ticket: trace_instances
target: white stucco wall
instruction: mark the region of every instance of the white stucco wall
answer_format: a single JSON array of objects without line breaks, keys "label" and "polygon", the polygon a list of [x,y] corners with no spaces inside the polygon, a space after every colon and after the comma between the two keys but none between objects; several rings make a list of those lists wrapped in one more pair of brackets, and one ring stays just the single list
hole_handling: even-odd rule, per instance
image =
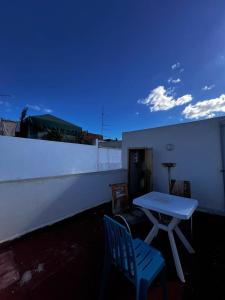
[{"label": "white stucco wall", "polygon": [[95,172],[99,170],[108,170],[121,168],[121,150],[104,148],[104,149],[91,145],[75,144],[41,140],[19,138],[4,136],[0,136],[0,180],[7,180],[33,178],[47,176],[51,176],[64,175],[89,172]]},{"label": "white stucco wall", "polygon": [[94,207],[111,200],[111,190],[108,184],[125,181],[125,171],[119,170],[112,170],[114,171],[98,172],[58,177],[2,182],[0,182],[0,243],[14,238],[41,227],[45,226],[74,215],[87,209]]},{"label": "white stucco wall", "polygon": [[114,169],[118,169],[122,168],[122,153],[121,149],[107,148],[100,148],[98,149],[99,153],[99,158],[98,169],[99,171],[103,170]]},{"label": "white stucco wall", "polygon": [[108,184],[125,181],[125,172],[122,170],[114,170],[121,167],[121,155],[119,156],[115,149],[100,149],[100,156],[98,146],[94,146],[56,142],[0,136],[0,242],[12,239],[33,230],[56,222],[90,208],[111,200],[111,190]]},{"label": "white stucco wall", "polygon": [[[223,169],[221,147],[220,122],[224,123],[224,118],[216,118],[207,120],[163,127],[123,133],[122,154],[122,164],[123,168],[127,169],[128,152],[128,148],[135,147],[149,147],[153,148],[153,181],[154,190],[164,192],[168,192],[167,169],[160,165],[164,162],[173,162],[177,164],[172,170],[172,178],[183,180],[191,180],[192,197],[199,200],[200,208],[213,212],[224,213],[224,192],[223,175],[220,170]],[[166,144],[173,144],[176,148],[172,151],[166,151]]]}]

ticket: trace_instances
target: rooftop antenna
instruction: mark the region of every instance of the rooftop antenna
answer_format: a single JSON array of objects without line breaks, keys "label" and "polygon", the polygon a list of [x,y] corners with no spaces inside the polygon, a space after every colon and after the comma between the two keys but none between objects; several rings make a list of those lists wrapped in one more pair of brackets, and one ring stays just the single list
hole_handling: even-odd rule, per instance
[{"label": "rooftop antenna", "polygon": [[105,113],[104,106],[102,106],[101,119],[101,135],[104,136],[104,132],[108,130],[108,129],[105,128],[108,127],[110,126],[110,124],[106,124],[105,121],[105,115],[106,115]]},{"label": "rooftop antenna", "polygon": [[101,119],[101,135],[103,136],[104,122],[104,106],[102,106]]}]

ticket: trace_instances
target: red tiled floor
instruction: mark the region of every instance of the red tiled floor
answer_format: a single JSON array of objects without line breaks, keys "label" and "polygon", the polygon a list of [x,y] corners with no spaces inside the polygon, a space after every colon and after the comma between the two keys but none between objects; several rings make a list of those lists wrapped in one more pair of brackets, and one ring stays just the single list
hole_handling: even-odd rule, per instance
[{"label": "red tiled floor", "polygon": [[[85,300],[97,299],[104,252],[104,236],[102,224],[102,215],[109,210],[107,206],[102,206],[55,225],[33,233],[4,245],[0,249],[0,300],[10,300],[71,299]],[[190,257],[178,242],[179,250],[187,280],[187,284],[181,284],[177,278],[172,257],[165,234],[161,233],[154,243],[155,247],[161,250],[166,259],[167,267],[167,276],[169,295],[169,299],[173,300],[186,299],[224,299],[225,284],[224,275],[225,270],[224,247],[225,233],[225,223],[223,218],[198,213],[194,219],[194,230],[193,243],[196,250],[196,255]],[[108,291],[107,300],[134,300],[135,291],[131,284],[116,271],[111,273],[111,279]],[[161,290],[156,280],[149,290],[149,299],[161,299]],[[135,229],[135,234],[143,238],[149,229],[149,223],[145,223]],[[213,226],[215,235],[208,235]]]},{"label": "red tiled floor", "polygon": [[[34,233],[10,243],[0,250],[0,283],[0,299],[8,300],[9,299],[74,299],[75,294],[78,299],[85,299],[86,290],[92,288],[90,282],[87,286],[87,280],[90,280],[90,274],[96,278],[96,273],[100,271],[98,265],[96,269],[96,251],[99,255],[103,250],[102,243],[102,228],[98,229],[98,223],[94,222],[94,228],[90,227],[90,218],[86,221],[78,218],[76,221],[70,220]],[[99,227],[102,220],[98,219]],[[101,255],[99,258],[99,265],[101,262]]]}]

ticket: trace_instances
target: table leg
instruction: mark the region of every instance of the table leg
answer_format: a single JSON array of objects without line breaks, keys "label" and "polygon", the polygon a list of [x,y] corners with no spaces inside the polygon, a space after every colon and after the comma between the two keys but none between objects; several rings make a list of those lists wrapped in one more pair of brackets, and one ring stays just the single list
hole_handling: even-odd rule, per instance
[{"label": "table leg", "polygon": [[170,231],[169,229],[168,234],[170,243],[172,251],[173,256],[175,263],[176,269],[178,276],[182,282],[185,282],[185,280],[182,268],[179,257],[176,245],[174,238],[173,231]]},{"label": "table leg", "polygon": [[144,208],[141,208],[145,213],[149,220],[153,223],[153,227],[145,239],[145,242],[149,244],[151,243],[154,237],[158,234],[158,230],[161,229],[168,232],[169,239],[172,252],[178,277],[179,277],[182,282],[185,282],[184,274],[182,268],[175,241],[173,232],[175,229],[175,231],[182,242],[186,248],[190,253],[194,253],[194,250],[181,231],[178,226],[181,220],[174,217],[173,217],[171,221],[167,226],[163,224],[160,223],[154,216],[151,212],[151,211]]},{"label": "table leg", "polygon": [[158,233],[159,227],[159,223],[158,221],[149,210],[142,208],[141,208],[144,212],[148,218],[153,224],[153,227],[145,239],[145,242],[149,244],[151,243],[153,239]]},{"label": "table leg", "polygon": [[151,243],[153,239],[158,233],[158,228],[155,224],[147,236],[144,241],[149,244]]},{"label": "table leg", "polygon": [[190,244],[186,238],[183,234],[179,227],[177,225],[175,229],[174,229],[178,236],[181,241],[189,253],[195,253],[195,251]]}]

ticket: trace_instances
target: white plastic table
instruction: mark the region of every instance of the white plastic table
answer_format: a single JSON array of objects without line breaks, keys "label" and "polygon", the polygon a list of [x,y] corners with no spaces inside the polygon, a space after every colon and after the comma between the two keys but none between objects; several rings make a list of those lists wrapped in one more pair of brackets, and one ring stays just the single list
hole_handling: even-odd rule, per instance
[{"label": "white plastic table", "polygon": [[[178,276],[183,283],[185,280],[174,237],[173,231],[175,231],[189,253],[194,253],[194,250],[183,234],[178,226],[181,220],[188,220],[192,215],[198,205],[198,201],[194,199],[177,196],[172,195],[158,192],[151,192],[144,195],[133,200],[133,203],[141,208],[145,213],[149,220],[153,223],[153,227],[145,239],[145,243],[146,242],[150,244],[155,236],[158,234],[159,228],[168,232],[170,244]],[[168,225],[163,224],[150,212],[153,211],[167,215],[172,217],[172,218]]]}]

